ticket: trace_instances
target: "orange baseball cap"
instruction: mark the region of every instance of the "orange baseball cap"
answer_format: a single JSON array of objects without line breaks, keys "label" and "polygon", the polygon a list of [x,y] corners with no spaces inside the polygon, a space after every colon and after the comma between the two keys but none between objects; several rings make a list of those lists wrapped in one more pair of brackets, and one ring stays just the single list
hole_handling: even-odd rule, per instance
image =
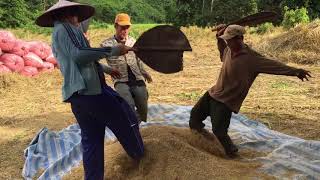
[{"label": "orange baseball cap", "polygon": [[121,14],[117,14],[115,20],[115,24],[117,24],[121,26],[126,26],[130,25],[128,26],[132,25],[130,19],[131,19],[129,15],[125,13],[119,13]]}]

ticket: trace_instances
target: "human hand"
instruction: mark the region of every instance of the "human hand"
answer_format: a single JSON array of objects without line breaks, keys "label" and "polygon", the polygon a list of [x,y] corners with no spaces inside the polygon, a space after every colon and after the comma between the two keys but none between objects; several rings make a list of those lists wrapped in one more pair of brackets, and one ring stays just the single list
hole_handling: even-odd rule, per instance
[{"label": "human hand", "polygon": [[298,69],[296,75],[300,80],[304,81],[305,78],[307,81],[309,81],[308,77],[313,77],[309,74],[312,72],[302,69]]},{"label": "human hand", "polygon": [[217,26],[217,36],[219,36],[223,35],[225,30],[227,27],[227,25],[225,24],[221,24]]},{"label": "human hand", "polygon": [[117,46],[120,50],[120,55],[124,55],[128,53],[128,51],[134,50],[131,48],[133,47],[130,47],[120,43],[120,44],[117,45]]},{"label": "human hand", "polygon": [[226,28],[227,25],[225,24],[218,24],[220,25],[216,26],[217,31],[219,31]]},{"label": "human hand", "polygon": [[147,72],[145,75],[144,73],[144,76],[148,83],[152,83],[153,81],[151,77]]},{"label": "human hand", "polygon": [[117,79],[121,78],[121,73],[116,69],[112,69],[110,73],[110,76],[115,79]]},{"label": "human hand", "polygon": [[213,29],[211,30],[214,31],[212,32],[217,31],[217,34],[215,35],[219,36],[223,35],[225,28],[226,30],[227,25],[225,24],[220,24],[217,26]]}]

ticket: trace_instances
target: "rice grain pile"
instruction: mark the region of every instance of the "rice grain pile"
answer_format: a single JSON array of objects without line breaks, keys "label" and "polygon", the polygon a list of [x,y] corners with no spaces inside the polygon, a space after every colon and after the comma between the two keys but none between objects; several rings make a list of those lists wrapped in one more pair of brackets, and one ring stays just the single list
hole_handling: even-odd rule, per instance
[{"label": "rice grain pile", "polygon": [[[146,149],[145,157],[141,160],[139,164],[131,160],[126,154],[119,143],[107,144],[105,152],[105,173],[106,179],[114,180],[119,179],[119,180],[126,179],[136,180],[145,179],[174,180],[227,179],[243,179],[254,178],[273,179],[262,173],[257,169],[262,165],[244,160],[260,154],[248,151],[240,151],[240,157],[233,160],[227,159],[224,154],[221,146],[217,141],[214,136],[209,133],[203,136],[186,128],[179,128],[163,126],[152,126],[141,130]],[[83,179],[83,172],[82,167],[78,167],[65,177],[65,179]]]}]

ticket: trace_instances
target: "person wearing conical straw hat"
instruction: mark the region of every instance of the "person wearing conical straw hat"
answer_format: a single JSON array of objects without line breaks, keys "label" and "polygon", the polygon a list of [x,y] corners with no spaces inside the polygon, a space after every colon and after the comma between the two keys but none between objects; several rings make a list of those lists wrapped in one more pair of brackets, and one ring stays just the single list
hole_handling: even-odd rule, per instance
[{"label": "person wearing conical straw hat", "polygon": [[[90,26],[90,19],[92,18],[87,18],[89,19],[84,20],[79,23],[79,28],[84,34],[84,35],[89,42],[90,42],[90,38],[88,34],[89,24]],[[68,0],[71,2],[78,2],[78,0]]]},{"label": "person wearing conical straw hat", "polygon": [[99,59],[126,54],[132,48],[120,44],[113,47],[95,48],[91,48],[88,42],[78,27],[79,22],[87,19],[93,15],[96,10],[91,6],[68,1],[60,0],[40,16],[36,20],[36,24],[43,27],[53,27],[52,40],[52,51],[57,60],[64,79],[62,89],[63,101],[71,104],[72,111],[80,127],[81,131],[83,154],[83,163],[85,174],[85,179],[100,180],[104,179],[104,145],[105,129],[106,125],[115,135],[129,156],[138,161],[140,160],[144,153],[144,145],[139,130],[139,124],[136,116],[126,101],[116,92],[106,84],[102,68],[98,62]]},{"label": "person wearing conical straw hat", "polygon": [[220,58],[223,64],[220,73],[219,77],[215,85],[203,95],[192,109],[191,112],[189,124],[190,128],[202,132],[205,125],[203,122],[209,115],[211,118],[213,132],[223,147],[227,156],[233,158],[237,156],[238,149],[234,144],[228,134],[228,130],[232,113],[238,113],[244,100],[245,100],[250,88],[257,76],[261,73],[280,75],[295,76],[302,80],[307,79],[311,76],[309,71],[288,66],[276,60],[273,60],[263,56],[256,52],[244,43],[245,28],[238,25],[231,25],[227,26],[222,24],[218,26],[218,33],[216,34],[218,45],[218,49],[220,53]]}]

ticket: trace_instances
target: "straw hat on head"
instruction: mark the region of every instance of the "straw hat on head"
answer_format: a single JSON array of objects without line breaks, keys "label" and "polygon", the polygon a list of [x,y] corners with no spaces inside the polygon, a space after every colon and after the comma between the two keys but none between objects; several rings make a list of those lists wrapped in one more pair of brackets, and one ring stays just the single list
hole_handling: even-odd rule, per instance
[{"label": "straw hat on head", "polygon": [[82,4],[68,1],[64,0],[59,0],[56,4],[51,7],[40,16],[36,19],[36,24],[43,27],[52,27],[54,26],[54,22],[53,15],[62,10],[73,7],[77,7],[78,11],[77,14],[79,21],[80,22],[85,20],[89,18],[94,15],[95,11],[94,7],[87,5]]}]

